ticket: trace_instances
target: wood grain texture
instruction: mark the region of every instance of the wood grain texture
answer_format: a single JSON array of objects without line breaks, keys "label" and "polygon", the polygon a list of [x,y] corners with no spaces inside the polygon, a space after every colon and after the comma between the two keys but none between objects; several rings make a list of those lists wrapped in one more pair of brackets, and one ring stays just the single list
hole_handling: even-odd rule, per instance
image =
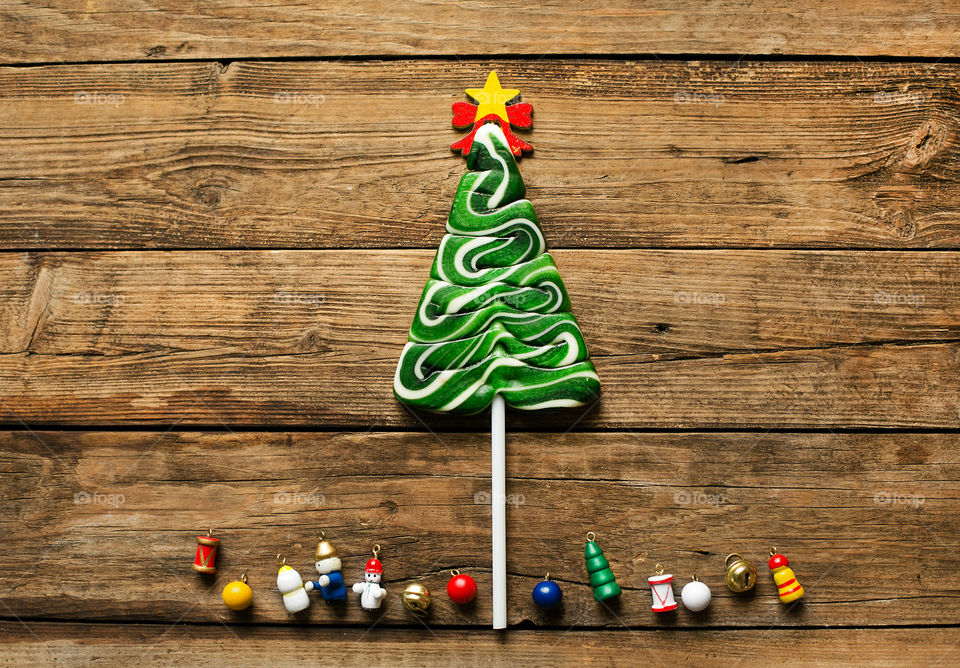
[{"label": "wood grain texture", "polygon": [[[359,428],[423,428],[423,423],[392,398],[392,377],[434,253],[430,251],[372,251],[140,252],[0,254],[0,316],[4,325],[0,348],[0,413],[7,424],[99,424],[318,425]],[[568,251],[554,254],[605,388],[600,405],[547,415],[510,415],[511,429],[621,428],[862,427],[954,427],[960,406],[957,390],[960,367],[958,253],[751,251]],[[437,430],[487,429],[486,418],[422,417]]]},{"label": "wood grain texture", "polygon": [[566,0],[541,5],[515,0],[487,2],[433,2],[417,0],[400,3],[372,0],[267,4],[233,0],[189,4],[160,0],[130,5],[119,0],[91,3],[69,0],[42,3],[34,1],[3,3],[0,26],[6,38],[0,48],[0,61],[33,62],[188,58],[323,57],[350,55],[507,54],[683,53],[768,54],[890,55],[907,57],[960,55],[956,41],[957,7],[947,1],[923,0],[905,5],[894,0],[860,0],[839,4],[819,0],[800,7],[774,0],[732,0],[706,4],[687,0],[656,6],[621,0],[592,5]]},{"label": "wood grain texture", "polygon": [[109,665],[148,664],[156,666],[205,667],[226,656],[237,665],[269,668],[310,664],[325,665],[335,656],[337,665],[366,667],[375,662],[400,668],[433,665],[470,668],[479,664],[490,666],[633,666],[641,658],[654,666],[682,665],[696,655],[700,663],[768,665],[783,661],[784,648],[789,646],[790,666],[870,666],[900,668],[906,661],[911,665],[951,665],[960,659],[953,629],[858,629],[798,630],[793,629],[683,632],[670,630],[623,632],[514,630],[506,634],[487,631],[430,630],[418,627],[407,629],[323,629],[295,627],[130,625],[30,622],[25,626],[13,621],[1,624],[0,643],[6,659],[17,665],[34,665],[55,662],[59,665]]},{"label": "wood grain texture", "polygon": [[[0,258],[7,335],[0,363],[3,412],[10,422],[143,423],[394,425],[421,425],[391,398],[391,378],[433,253],[426,251],[389,252],[288,252],[9,254]],[[656,251],[566,251],[556,255],[608,393],[583,424],[593,426],[853,426],[952,425],[956,417],[957,311],[956,254]]]},{"label": "wood grain texture", "polygon": [[146,64],[0,69],[0,142],[0,248],[241,248],[436,247],[464,164],[446,148],[461,134],[450,127],[450,105],[495,66],[505,85],[517,85],[535,108],[534,154],[521,162],[525,180],[552,247],[681,247],[960,248],[960,97],[960,64],[786,63],[534,60],[490,62],[404,61]]},{"label": "wood grain texture", "polygon": [[[406,583],[421,581],[435,593],[430,625],[489,625],[489,443],[486,434],[358,433],[18,432],[1,432],[0,577],[6,617],[103,620],[339,624],[416,624],[396,598]],[[957,434],[636,433],[509,434],[507,457],[509,621],[559,627],[887,626],[955,623],[960,609],[960,577],[956,568],[960,514]],[[341,552],[347,581],[355,581],[373,543],[381,544],[388,598],[380,616],[369,617],[352,599],[341,609],[317,603],[297,618],[288,617],[275,590],[275,554],[281,550],[301,573],[311,574],[316,532],[321,526]],[[646,579],[661,561],[682,585],[695,572],[714,590],[709,612],[654,615]],[[625,593],[609,608],[594,602],[584,566],[583,536],[593,529]],[[764,560],[771,543],[785,553],[808,592],[801,605],[780,605]],[[756,563],[760,575],[753,596],[735,596],[723,586],[723,558],[736,550]],[[191,571],[196,536],[211,526],[223,541],[215,579]],[[249,612],[235,617],[219,600],[222,586],[246,570],[256,599]],[[537,611],[529,593],[547,569],[564,589],[564,610],[557,616]],[[443,590],[453,567],[475,576],[481,592],[474,605],[461,608],[449,602]]]}]

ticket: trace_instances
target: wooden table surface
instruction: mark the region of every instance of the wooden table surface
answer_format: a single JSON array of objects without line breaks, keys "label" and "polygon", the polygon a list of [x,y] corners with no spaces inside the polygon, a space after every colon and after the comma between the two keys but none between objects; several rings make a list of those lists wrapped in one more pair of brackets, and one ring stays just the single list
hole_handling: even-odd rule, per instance
[{"label": "wooden table surface", "polygon": [[[581,3],[336,1],[292,3],[0,1],[0,617],[2,665],[210,665],[634,665],[958,665],[960,634],[960,7],[935,0],[783,3],[766,0]],[[465,163],[451,153],[450,107],[492,70],[534,106],[533,152],[520,167],[604,385],[599,404],[558,414],[508,415],[508,632],[491,632],[488,419],[414,415],[392,399],[392,375]],[[379,615],[314,603],[304,615],[287,616],[275,588],[277,551],[309,575],[319,528],[339,547],[351,583],[374,543],[380,543],[389,597]],[[655,615],[646,579],[660,561],[684,583],[696,572],[714,591],[709,612]],[[597,605],[586,581],[582,537],[594,530],[625,592],[616,606]],[[797,605],[781,606],[765,563],[770,544],[787,554],[808,593]],[[723,559],[742,552],[761,570],[754,595],[735,596],[723,584]],[[196,535],[212,527],[223,542],[215,578],[191,571]],[[531,587],[549,570],[565,591],[562,612],[543,614],[530,601]],[[220,601],[221,588],[245,571],[256,594],[250,611],[233,614]],[[443,591],[453,568],[475,576],[481,591],[474,605],[457,608]],[[413,581],[434,591],[433,612],[425,622],[412,617],[395,595]]]}]

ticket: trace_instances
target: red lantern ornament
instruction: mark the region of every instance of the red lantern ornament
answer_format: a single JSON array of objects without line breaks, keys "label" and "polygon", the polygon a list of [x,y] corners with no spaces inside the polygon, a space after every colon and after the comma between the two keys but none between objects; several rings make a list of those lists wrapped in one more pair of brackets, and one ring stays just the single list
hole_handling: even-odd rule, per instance
[{"label": "red lantern ornament", "polygon": [[220,541],[218,538],[212,537],[212,529],[208,531],[206,536],[197,536],[197,550],[194,562],[192,566],[195,571],[205,574],[211,574],[215,573],[215,560]]},{"label": "red lantern ornament", "polygon": [[459,605],[463,605],[469,603],[474,600],[477,592],[477,586],[475,580],[468,575],[461,574],[456,570],[450,572],[453,577],[448,581],[447,588],[447,592],[450,599],[455,603]]}]

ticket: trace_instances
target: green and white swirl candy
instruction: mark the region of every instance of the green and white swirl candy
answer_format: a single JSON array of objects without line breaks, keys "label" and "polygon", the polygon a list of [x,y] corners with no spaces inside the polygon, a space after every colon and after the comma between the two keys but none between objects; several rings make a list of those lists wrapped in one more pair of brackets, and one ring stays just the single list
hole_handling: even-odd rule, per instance
[{"label": "green and white swirl candy", "polygon": [[514,409],[529,410],[577,406],[594,400],[599,392],[599,382],[558,271],[550,254],[530,202],[524,198],[525,188],[515,160],[501,129],[495,124],[485,124],[477,131],[467,162],[469,172],[462,177],[447,224],[447,233],[441,242],[397,368],[393,391],[400,401],[423,410],[470,414],[484,411],[498,393]]}]

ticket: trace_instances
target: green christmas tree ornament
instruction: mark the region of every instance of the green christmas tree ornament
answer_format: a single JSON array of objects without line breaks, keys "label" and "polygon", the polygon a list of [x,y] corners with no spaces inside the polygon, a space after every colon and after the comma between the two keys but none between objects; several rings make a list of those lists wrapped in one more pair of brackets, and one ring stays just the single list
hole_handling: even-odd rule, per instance
[{"label": "green christmas tree ornament", "polygon": [[622,590],[615,580],[615,577],[603,552],[597,544],[595,533],[591,531],[587,535],[587,541],[585,547],[585,557],[587,570],[590,576],[590,583],[594,590],[594,599],[599,602],[621,595]]}]

